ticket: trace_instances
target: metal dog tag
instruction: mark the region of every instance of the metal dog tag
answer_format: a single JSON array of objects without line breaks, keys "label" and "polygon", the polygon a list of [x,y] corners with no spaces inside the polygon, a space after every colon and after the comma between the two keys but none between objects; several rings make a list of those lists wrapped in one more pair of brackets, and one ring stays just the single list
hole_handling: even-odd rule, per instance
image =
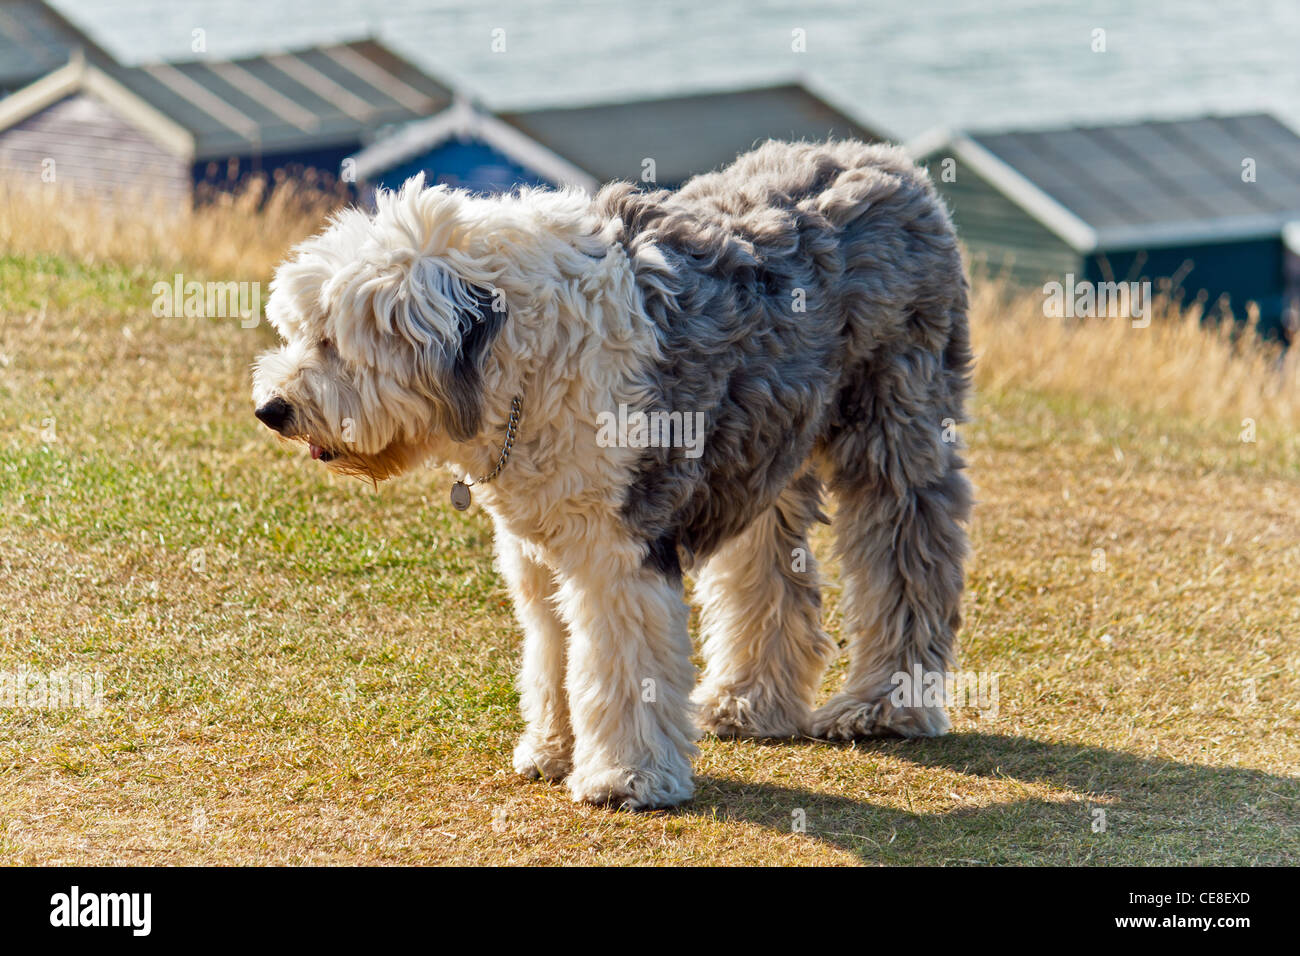
[{"label": "metal dog tag", "polygon": [[471,501],[471,493],[469,487],[462,482],[458,481],[451,487],[450,498],[451,502],[454,508],[459,511],[464,511],[470,507]]}]

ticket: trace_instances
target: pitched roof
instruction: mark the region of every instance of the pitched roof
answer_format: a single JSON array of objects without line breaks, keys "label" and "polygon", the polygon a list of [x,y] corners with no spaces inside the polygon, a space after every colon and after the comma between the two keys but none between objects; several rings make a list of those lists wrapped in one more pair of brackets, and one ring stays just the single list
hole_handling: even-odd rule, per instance
[{"label": "pitched roof", "polygon": [[494,116],[478,109],[462,98],[457,98],[449,109],[434,116],[413,122],[391,136],[378,140],[354,156],[358,180],[369,180],[454,138],[481,141],[491,146],[503,155],[554,185],[574,185],[593,193],[597,184],[590,175]]},{"label": "pitched roof", "polygon": [[799,83],[767,87],[566,108],[551,108],[501,113],[501,119],[603,182],[616,179],[637,180],[641,176],[643,159],[654,158],[658,183],[678,184],[693,175],[718,168],[765,139],[824,139],[828,136],[877,140],[882,136],[835,107]]},{"label": "pitched roof", "polygon": [[447,108],[453,96],[447,87],[376,42],[368,40],[225,61],[197,61],[114,68],[108,71],[116,80],[195,135],[197,160],[258,150],[265,153],[354,142],[382,126],[401,123]]},{"label": "pitched roof", "polygon": [[115,104],[138,117],[146,117],[146,127],[168,125],[167,138],[179,128],[188,140],[187,152],[197,161],[254,153],[273,153],[358,143],[383,126],[403,123],[444,109],[452,102],[451,90],[376,42],[369,40],[224,61],[209,60],[130,66],[73,62],[0,102],[0,129],[77,90],[92,87],[100,94],[110,91]]},{"label": "pitched roof", "polygon": [[[973,169],[1080,251],[1133,248],[1149,245],[1221,241],[1278,234],[1287,222],[1300,218],[1300,136],[1267,113],[1043,130],[930,135],[912,148],[924,158],[949,149],[970,164]],[[1254,180],[1243,177],[1245,161],[1253,160]]]},{"label": "pitched roof", "polygon": [[42,0],[0,0],[0,91],[18,89],[67,63],[74,51],[80,49],[85,56],[97,62],[111,62],[112,58],[83,31]]}]

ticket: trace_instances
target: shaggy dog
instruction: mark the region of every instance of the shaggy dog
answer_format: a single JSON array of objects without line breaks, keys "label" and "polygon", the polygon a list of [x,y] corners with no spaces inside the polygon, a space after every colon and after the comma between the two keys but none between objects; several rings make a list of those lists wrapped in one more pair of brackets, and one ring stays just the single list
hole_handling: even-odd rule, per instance
[{"label": "shaggy dog", "polygon": [[[926,176],[899,149],[844,141],[821,144],[767,143],[721,171],[696,177],[675,193],[608,184],[594,199],[578,191],[527,190],[490,199],[414,181],[378,196],[375,215],[346,210],[277,270],[266,313],[286,343],[255,366],[256,417],[336,471],[381,480],[431,459],[467,477],[452,490],[461,508],[472,493],[494,519],[498,557],[524,631],[520,693],[526,726],[513,763],[522,774],[565,782],[576,800],[635,808],[670,806],[690,798],[697,726],[720,735],[772,738],[941,735],[949,725],[941,703],[898,696],[902,676],[947,672],[959,623],[970,494],[955,433],[970,382],[966,284],[951,221]],[[834,496],[836,552],[843,571],[842,618],[852,660],[843,688],[816,712],[811,707],[834,643],[820,627],[819,577],[807,541],[826,486]],[[704,674],[695,692],[682,569],[694,569],[702,611]],[[693,422],[702,427],[692,448],[685,434]]]}]

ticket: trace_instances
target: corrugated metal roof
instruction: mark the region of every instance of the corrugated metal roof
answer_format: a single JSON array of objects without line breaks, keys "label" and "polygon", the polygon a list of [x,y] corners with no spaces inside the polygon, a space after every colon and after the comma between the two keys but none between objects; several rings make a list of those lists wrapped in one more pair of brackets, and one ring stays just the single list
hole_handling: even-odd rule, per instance
[{"label": "corrugated metal roof", "polygon": [[164,63],[135,67],[107,66],[103,72],[195,136],[195,158],[199,161],[252,152],[270,153],[359,142],[381,127],[408,122],[443,110],[453,101],[450,89],[378,43],[369,40],[227,61],[199,61]]},{"label": "corrugated metal roof", "polygon": [[770,87],[569,108],[551,108],[499,114],[506,122],[601,181],[640,179],[645,158],[654,158],[657,183],[669,185],[677,184],[696,174],[718,168],[765,139],[824,139],[828,136],[876,140],[882,136],[832,106],[799,83]]},{"label": "corrugated metal roof", "polygon": [[0,92],[15,90],[66,64],[77,49],[81,49],[87,58],[96,63],[111,62],[111,58],[87,35],[55,10],[39,0],[0,0]]},{"label": "corrugated metal roof", "polygon": [[[1300,217],[1300,136],[1269,114],[1255,114],[1023,132],[970,133],[966,136],[1094,230],[1100,248],[1123,248],[1158,242],[1207,241],[1279,232],[1286,222]],[[1243,180],[1243,161],[1254,160],[1254,181]]]}]

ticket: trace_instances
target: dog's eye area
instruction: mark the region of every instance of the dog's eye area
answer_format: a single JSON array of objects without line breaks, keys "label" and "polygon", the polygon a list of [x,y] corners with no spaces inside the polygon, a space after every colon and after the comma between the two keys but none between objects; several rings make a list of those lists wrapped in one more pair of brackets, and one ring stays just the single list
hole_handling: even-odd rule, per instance
[{"label": "dog's eye area", "polygon": [[333,344],[331,340],[327,338],[322,338],[319,343],[319,348],[323,351],[328,351],[333,348]]}]

